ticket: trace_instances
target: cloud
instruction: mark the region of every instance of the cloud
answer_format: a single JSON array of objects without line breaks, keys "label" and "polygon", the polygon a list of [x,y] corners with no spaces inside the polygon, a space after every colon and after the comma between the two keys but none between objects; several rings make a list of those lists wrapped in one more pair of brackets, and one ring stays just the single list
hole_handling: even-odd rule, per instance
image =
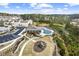
[{"label": "cloud", "polygon": [[52,6],[48,4],[38,4],[38,7],[47,7],[52,8]]},{"label": "cloud", "polygon": [[17,10],[15,9],[10,9],[5,11],[11,14],[25,14],[26,13],[24,9],[24,11],[22,10],[15,11]]},{"label": "cloud", "polygon": [[36,3],[32,3],[30,4],[32,8],[33,7],[34,7],[38,4]]},{"label": "cloud", "polygon": [[67,10],[69,9],[65,7],[65,8],[62,9]]},{"label": "cloud", "polygon": [[8,8],[10,7],[7,5],[3,7]]},{"label": "cloud", "polygon": [[54,10],[61,11],[67,11],[69,9],[66,7],[62,8],[58,8]]},{"label": "cloud", "polygon": [[39,12],[42,14],[53,14],[55,10],[53,9],[43,9]]},{"label": "cloud", "polygon": [[5,6],[9,4],[10,3],[0,3],[0,6]]},{"label": "cloud", "polygon": [[66,7],[68,7],[68,5],[63,5]]},{"label": "cloud", "polygon": [[50,9],[40,9],[42,10],[36,9],[26,10],[26,13],[29,14],[69,14],[70,12],[70,11],[59,8],[55,9],[54,8]]},{"label": "cloud", "polygon": [[[6,8],[9,8],[5,10],[7,12],[11,13],[24,14],[24,13],[29,14],[71,14],[69,13],[73,14],[71,13],[77,13],[79,11],[76,11],[76,12],[68,9],[68,8],[70,5],[69,4],[65,4],[63,8],[59,7],[61,8],[58,8],[50,4],[44,3],[30,3],[30,6],[27,6],[30,8],[22,9],[21,6],[17,5],[16,4],[15,8],[11,8],[11,6],[10,9],[9,7],[10,6],[8,4],[0,4],[0,5],[5,7]],[[25,5],[24,3],[23,5]],[[17,10],[18,8],[18,12]],[[54,7],[55,7],[55,8],[54,9]],[[13,10],[12,11],[12,9],[13,9]]]},{"label": "cloud", "polygon": [[25,12],[28,14],[51,14],[52,11],[53,13],[53,9],[40,9],[42,10],[37,9],[33,9],[27,10],[27,8]]},{"label": "cloud", "polygon": [[57,8],[57,10],[60,10],[62,8]]},{"label": "cloud", "polygon": [[48,8],[53,8],[53,6],[49,4],[43,3],[33,3],[32,2],[31,7],[33,7],[33,9],[37,9]]},{"label": "cloud", "polygon": [[79,3],[68,3],[68,6],[69,4],[72,8],[72,6],[76,6],[79,5]]},{"label": "cloud", "polygon": [[0,3],[0,6],[3,6],[5,8],[9,8],[8,4],[9,6],[9,3]]},{"label": "cloud", "polygon": [[20,6],[16,6],[16,8],[20,8]]},{"label": "cloud", "polygon": [[29,5],[33,8],[29,11],[27,11],[27,13],[40,14],[64,14],[65,12],[65,14],[69,13],[68,8],[67,9],[68,5],[63,5],[66,7],[62,8],[57,8],[55,9],[51,4],[41,3],[33,3]]}]

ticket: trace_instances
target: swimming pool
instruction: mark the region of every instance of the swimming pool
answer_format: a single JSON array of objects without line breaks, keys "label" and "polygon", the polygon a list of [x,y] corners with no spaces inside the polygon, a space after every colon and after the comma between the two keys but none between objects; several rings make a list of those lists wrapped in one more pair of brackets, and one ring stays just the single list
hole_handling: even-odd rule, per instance
[{"label": "swimming pool", "polygon": [[52,33],[51,32],[50,30],[44,29],[43,28],[43,33],[48,34]]},{"label": "swimming pool", "polygon": [[53,35],[54,31],[49,29],[45,27],[43,27],[41,31],[40,35],[44,36],[47,35]]}]

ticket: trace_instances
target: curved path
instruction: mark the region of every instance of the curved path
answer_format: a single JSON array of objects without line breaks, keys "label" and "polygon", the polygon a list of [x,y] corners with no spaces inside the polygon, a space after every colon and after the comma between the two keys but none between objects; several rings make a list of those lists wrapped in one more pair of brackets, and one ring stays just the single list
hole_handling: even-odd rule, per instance
[{"label": "curved path", "polygon": [[34,38],[30,38],[26,36],[28,38],[26,39],[30,39],[29,40],[25,42],[19,54],[19,56],[22,56],[23,51],[25,47],[28,43],[33,40],[34,42],[36,41],[32,39],[36,39]]},{"label": "curved path", "polygon": [[[2,43],[0,45],[7,44],[7,43],[12,42],[11,44],[8,45],[9,45],[1,49],[0,49],[0,51],[6,50],[5,49],[8,49],[11,46],[19,39],[22,38],[26,33],[22,35],[22,34],[20,35],[20,37],[15,38],[15,39],[8,42]],[[13,36],[14,34],[17,34],[17,35],[23,32],[23,31],[25,31],[25,29],[23,30],[23,29],[19,29],[18,31],[15,32],[15,33],[13,33]],[[12,42],[13,41],[13,42]]]},{"label": "curved path", "polygon": [[16,41],[24,36],[24,35],[21,36],[15,39],[12,43],[5,47],[1,49],[0,48],[0,52],[12,46]]}]

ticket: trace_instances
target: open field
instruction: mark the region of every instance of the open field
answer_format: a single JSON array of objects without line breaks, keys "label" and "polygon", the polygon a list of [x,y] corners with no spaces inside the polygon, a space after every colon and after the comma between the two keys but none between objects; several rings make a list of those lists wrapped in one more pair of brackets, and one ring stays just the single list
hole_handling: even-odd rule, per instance
[{"label": "open field", "polygon": [[[49,56],[53,54],[54,50],[54,45],[53,44],[52,37],[42,37],[44,38],[39,38],[39,39],[34,41],[30,41],[25,47],[22,55],[25,56],[44,56],[42,55],[47,56],[49,55]],[[47,46],[46,46],[45,50],[44,50],[41,52],[36,52],[33,50],[34,48],[35,41],[36,43],[38,41],[44,41],[45,42]]]}]

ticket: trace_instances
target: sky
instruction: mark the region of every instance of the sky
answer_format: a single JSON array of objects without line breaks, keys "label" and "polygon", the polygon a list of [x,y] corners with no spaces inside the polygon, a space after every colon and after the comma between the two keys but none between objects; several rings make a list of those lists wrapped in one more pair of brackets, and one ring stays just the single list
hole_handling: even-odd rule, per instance
[{"label": "sky", "polygon": [[79,14],[79,4],[74,4],[76,3],[72,4],[74,3],[0,3],[0,12],[3,13],[17,14]]}]

